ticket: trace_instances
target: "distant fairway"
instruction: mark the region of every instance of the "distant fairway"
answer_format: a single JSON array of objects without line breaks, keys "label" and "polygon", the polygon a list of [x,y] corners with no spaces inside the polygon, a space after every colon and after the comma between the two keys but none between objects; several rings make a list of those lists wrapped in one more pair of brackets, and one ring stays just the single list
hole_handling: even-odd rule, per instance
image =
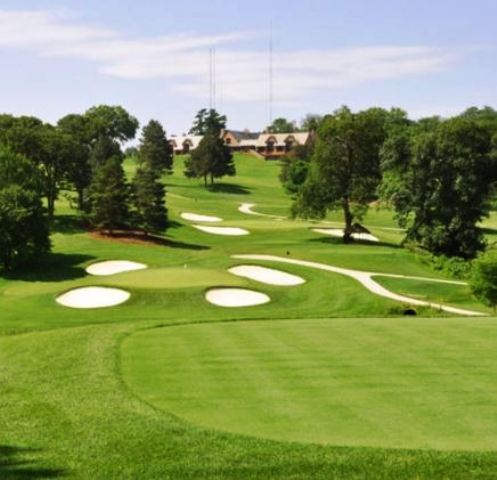
[{"label": "distant fairway", "polygon": [[497,449],[497,350],[495,344],[497,325],[494,320],[438,319],[335,319],[331,320],[263,321],[183,326],[143,331],[128,338],[123,345],[122,366],[125,379],[139,396],[158,407],[171,412],[192,423],[227,431],[286,441],[326,443],[335,445],[476,450]]}]

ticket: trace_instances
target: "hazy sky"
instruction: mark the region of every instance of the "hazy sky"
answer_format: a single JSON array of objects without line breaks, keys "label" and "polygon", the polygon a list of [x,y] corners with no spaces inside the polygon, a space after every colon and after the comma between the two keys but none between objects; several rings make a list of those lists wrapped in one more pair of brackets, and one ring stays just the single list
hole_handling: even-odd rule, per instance
[{"label": "hazy sky", "polygon": [[0,0],[0,111],[34,115],[51,122],[68,113],[82,112],[92,105],[102,103],[122,105],[143,122],[154,117],[163,123],[169,133],[182,133],[188,129],[197,110],[209,104],[209,48],[215,45],[217,54],[217,108],[228,115],[230,128],[261,129],[268,123],[269,31],[272,22],[274,41],[274,114],[298,121],[308,112],[327,113],[346,103],[355,109],[373,106],[400,106],[416,117],[434,114],[451,115],[471,105],[497,105],[497,65],[496,0],[265,0],[140,0],[22,0]]}]

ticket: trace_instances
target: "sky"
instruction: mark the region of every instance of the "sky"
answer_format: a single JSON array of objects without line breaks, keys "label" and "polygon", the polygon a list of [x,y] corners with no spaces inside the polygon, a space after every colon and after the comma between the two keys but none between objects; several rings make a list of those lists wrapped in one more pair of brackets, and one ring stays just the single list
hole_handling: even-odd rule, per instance
[{"label": "sky", "polygon": [[0,0],[0,111],[17,115],[33,115],[53,123],[68,113],[82,113],[91,106],[101,104],[122,105],[143,124],[152,118],[159,120],[170,135],[188,131],[196,111],[210,105],[209,49],[216,48],[216,109],[228,116],[228,128],[260,130],[269,124],[269,49],[271,34],[273,39],[273,116],[299,121],[308,113],[326,114],[346,104],[355,110],[378,106],[403,108],[414,118],[438,114],[449,117],[472,105],[497,107],[497,32],[494,25],[497,14],[497,0],[265,0],[140,0]]}]

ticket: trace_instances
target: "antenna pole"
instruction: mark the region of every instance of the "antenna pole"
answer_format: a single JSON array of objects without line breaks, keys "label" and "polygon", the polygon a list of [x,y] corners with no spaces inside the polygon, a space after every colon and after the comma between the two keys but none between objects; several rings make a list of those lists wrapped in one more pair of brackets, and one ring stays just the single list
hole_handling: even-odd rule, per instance
[{"label": "antenna pole", "polygon": [[273,23],[271,22],[270,28],[269,51],[269,124],[271,125],[273,121],[273,75],[273,49],[274,51],[273,44]]},{"label": "antenna pole", "polygon": [[214,46],[213,51],[213,108],[216,109],[216,84],[217,80],[216,73],[216,49]]},{"label": "antenna pole", "polygon": [[209,48],[209,106],[211,110],[213,107],[213,57],[213,53],[212,48],[213,47]]}]

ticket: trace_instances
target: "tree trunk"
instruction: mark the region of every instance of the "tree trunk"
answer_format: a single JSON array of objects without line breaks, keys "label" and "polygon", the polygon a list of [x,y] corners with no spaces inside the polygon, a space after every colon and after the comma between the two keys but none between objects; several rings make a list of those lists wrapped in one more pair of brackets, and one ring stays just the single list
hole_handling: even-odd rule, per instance
[{"label": "tree trunk", "polygon": [[352,224],[353,220],[353,215],[350,210],[349,199],[346,197],[344,197],[342,202],[343,208],[345,225],[343,239],[344,243],[351,243],[353,240],[352,234],[353,232],[353,228]]},{"label": "tree trunk", "polygon": [[52,219],[54,215],[55,205],[55,201],[54,197],[52,193],[49,193],[47,196],[47,207],[49,219]]},{"label": "tree trunk", "polygon": [[207,186],[207,175],[204,175],[204,184],[206,188]]},{"label": "tree trunk", "polygon": [[83,189],[79,189],[77,190],[78,200],[78,208],[81,213],[84,209],[84,191]]},{"label": "tree trunk", "polygon": [[211,173],[210,177],[211,183],[212,186],[214,183],[214,177],[212,173]]}]

